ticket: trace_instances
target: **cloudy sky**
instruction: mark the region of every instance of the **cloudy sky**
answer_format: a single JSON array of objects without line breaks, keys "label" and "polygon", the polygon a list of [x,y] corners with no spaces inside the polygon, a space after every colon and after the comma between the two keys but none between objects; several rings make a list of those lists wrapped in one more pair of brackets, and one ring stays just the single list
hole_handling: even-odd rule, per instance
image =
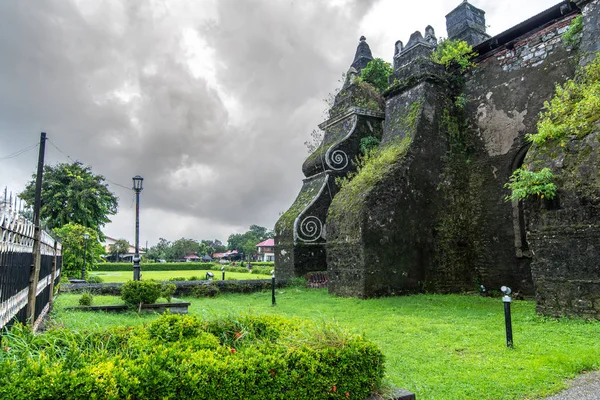
[{"label": "cloudy sky", "polygon": [[[375,56],[391,61],[396,39],[406,43],[411,33],[432,24],[438,37],[446,36],[444,18],[461,0],[230,0],[0,0],[0,185],[19,193],[35,171],[37,152],[35,148],[16,157],[4,158],[37,142],[41,131],[48,133],[46,164],[79,160],[109,180],[111,189],[119,198],[119,212],[104,229],[105,234],[134,242],[134,196],[130,188],[133,175],[144,176],[144,189],[141,195],[141,243],[155,244],[160,236],[173,241],[181,237],[226,240],[230,233],[244,233],[252,223],[272,229],[279,215],[291,205],[302,184],[301,164],[308,154],[304,143],[323,118],[324,98],[338,86],[340,76],[351,64],[359,37],[364,34]],[[494,35],[558,3],[558,0],[471,0],[472,4],[486,11],[488,33]]]}]

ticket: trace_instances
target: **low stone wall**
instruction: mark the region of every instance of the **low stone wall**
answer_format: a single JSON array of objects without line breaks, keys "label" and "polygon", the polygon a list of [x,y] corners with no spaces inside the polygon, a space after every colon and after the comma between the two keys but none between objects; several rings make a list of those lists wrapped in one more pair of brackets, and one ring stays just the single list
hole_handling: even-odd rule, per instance
[{"label": "low stone wall", "polygon": [[[271,279],[264,280],[217,280],[209,281],[205,280],[193,281],[166,281],[162,283],[175,284],[177,288],[175,294],[177,296],[182,296],[191,295],[195,287],[215,284],[222,293],[248,293],[271,289]],[[87,291],[95,294],[110,295],[120,295],[121,287],[124,283],[99,283],[95,284],[85,283],[76,283],[74,284],[61,284],[60,289],[61,292],[72,292],[77,293]],[[276,280],[276,287],[283,287],[287,286],[287,280]]]}]

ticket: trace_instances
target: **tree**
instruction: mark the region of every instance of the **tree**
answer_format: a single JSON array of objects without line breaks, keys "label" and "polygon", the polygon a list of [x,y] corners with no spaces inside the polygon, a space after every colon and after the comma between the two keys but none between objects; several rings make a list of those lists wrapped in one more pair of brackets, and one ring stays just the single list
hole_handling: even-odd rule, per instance
[{"label": "tree", "polygon": [[[101,254],[104,254],[104,247],[99,243],[96,231],[78,224],[70,223],[58,228],[54,228],[53,233],[61,240],[62,250],[62,275],[69,277],[80,277],[81,271],[84,264],[84,252],[85,254],[85,276],[88,277],[88,273],[95,267]],[[87,245],[83,235],[87,233],[89,237]]]},{"label": "tree", "polygon": [[[62,227],[68,224],[79,224],[94,231],[93,237],[99,236],[102,240],[103,238],[100,228],[111,220],[107,217],[117,213],[118,199],[108,188],[103,176],[93,174],[89,166],[83,166],[79,161],[71,164],[63,163],[53,166],[45,166],[42,185],[40,217],[48,227],[52,229]],[[35,174],[33,180],[28,183],[25,189],[19,196],[30,206],[34,206],[35,192]]]},{"label": "tree", "polygon": [[237,233],[229,235],[228,242],[228,248],[231,250],[236,250],[242,253],[247,257],[256,253],[256,245],[261,242],[269,238],[274,236],[273,231],[269,231],[267,228],[256,225],[251,225],[248,232],[241,234]]},{"label": "tree", "polygon": [[199,249],[199,243],[195,240],[186,238],[182,238],[175,241],[170,248],[168,253],[168,259],[173,260],[181,259],[190,254],[196,254]]},{"label": "tree", "polygon": [[171,246],[171,242],[163,238],[160,238],[158,243],[154,246],[150,248],[147,254],[147,258],[154,260],[167,259],[168,254]]},{"label": "tree", "polygon": [[116,262],[119,262],[119,256],[122,255],[127,254],[129,251],[129,244],[127,240],[123,239],[118,239],[115,243],[110,245],[109,250],[110,248],[110,254],[115,257]]}]

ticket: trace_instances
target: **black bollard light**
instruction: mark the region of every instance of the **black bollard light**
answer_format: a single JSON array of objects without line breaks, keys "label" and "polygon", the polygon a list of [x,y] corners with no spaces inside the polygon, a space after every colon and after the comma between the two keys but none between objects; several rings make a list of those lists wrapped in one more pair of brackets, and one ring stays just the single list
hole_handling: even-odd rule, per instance
[{"label": "black bollard light", "polygon": [[271,283],[272,287],[272,306],[274,306],[276,305],[275,288],[275,275],[274,270],[271,271],[272,275]]},{"label": "black bollard light", "polygon": [[513,348],[512,326],[510,305],[512,301],[511,297],[509,296],[512,292],[510,288],[506,286],[502,286],[501,290],[504,294],[502,299],[504,304],[505,321],[506,331],[506,339],[507,347]]},{"label": "black bollard light", "polygon": [[480,285],[480,295],[484,297],[488,296],[487,295],[487,292],[485,287],[484,285]]},{"label": "black bollard light", "polygon": [[206,275],[206,280],[212,280],[212,279],[214,276],[215,275],[211,272],[207,272]]},{"label": "black bollard light", "polygon": [[224,282],[225,278],[225,269],[223,265],[221,268],[222,275],[222,279]]}]

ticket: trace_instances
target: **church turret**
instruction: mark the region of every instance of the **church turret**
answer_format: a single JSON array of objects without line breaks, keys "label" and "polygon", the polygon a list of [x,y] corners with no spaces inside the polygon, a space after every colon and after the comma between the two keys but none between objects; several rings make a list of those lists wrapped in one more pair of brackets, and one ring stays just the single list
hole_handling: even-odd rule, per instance
[{"label": "church turret", "polygon": [[464,0],[459,6],[446,15],[446,22],[448,37],[450,39],[464,40],[472,46],[474,46],[490,38],[489,34],[486,34],[485,15],[484,11],[473,6],[466,0]]},{"label": "church turret", "polygon": [[356,69],[359,73],[370,61],[374,60],[369,46],[366,42],[366,38],[362,35],[359,40],[359,44],[357,48],[353,63],[352,63],[351,67]]}]

